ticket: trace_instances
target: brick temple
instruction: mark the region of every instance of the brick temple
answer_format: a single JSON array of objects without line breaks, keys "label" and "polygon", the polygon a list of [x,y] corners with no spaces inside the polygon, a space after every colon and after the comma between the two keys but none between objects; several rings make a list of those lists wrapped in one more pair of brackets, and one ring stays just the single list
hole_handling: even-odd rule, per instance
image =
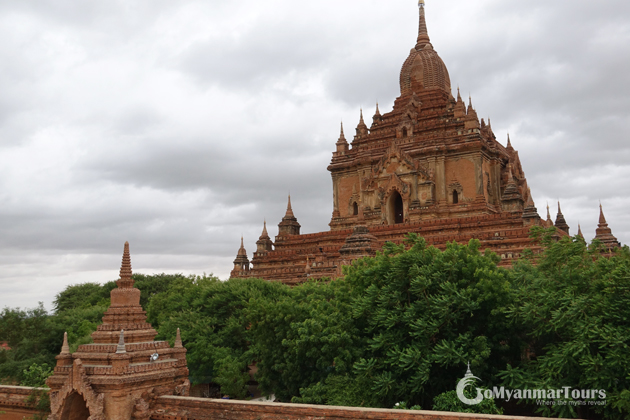
[{"label": "brick temple", "polygon": [[[466,243],[473,238],[481,241],[482,248],[497,252],[505,266],[520,256],[526,247],[535,251],[541,249],[529,236],[531,226],[557,226],[559,236],[570,235],[570,230],[559,207],[555,225],[548,211],[546,221],[540,217],[533,200],[517,150],[512,145],[508,134],[506,146],[498,142],[490,123],[479,118],[470,98],[466,105],[459,92],[453,97],[448,69],[432,45],[427,29],[424,0],[419,1],[419,36],[400,72],[400,94],[390,112],[381,114],[377,105],[369,128],[361,112],[355,136],[349,143],[342,128],[329,168],[333,183],[333,212],[329,231],[311,234],[302,234],[290,200],[274,241],[268,236],[266,222],[250,262],[242,242],[230,278],[260,278],[294,284],[313,278],[342,276],[341,267],[360,257],[373,255],[388,241],[401,243],[410,231],[425,237],[428,244],[444,249],[448,242]],[[620,246],[607,225],[602,212],[597,237],[608,247]]]},{"label": "brick temple", "polygon": [[140,305],[140,290],[134,287],[129,249],[129,244],[125,243],[118,287],[111,291],[111,305],[104,315],[102,323],[92,335],[93,344],[80,345],[76,352],[70,353],[66,333],[54,373],[46,382],[50,390],[51,412],[48,420],[149,420],[156,398],[165,395],[187,395],[190,387],[186,357],[186,350],[183,346],[178,329],[174,347],[170,347],[167,341],[155,341],[157,333],[147,321],[145,312]]}]

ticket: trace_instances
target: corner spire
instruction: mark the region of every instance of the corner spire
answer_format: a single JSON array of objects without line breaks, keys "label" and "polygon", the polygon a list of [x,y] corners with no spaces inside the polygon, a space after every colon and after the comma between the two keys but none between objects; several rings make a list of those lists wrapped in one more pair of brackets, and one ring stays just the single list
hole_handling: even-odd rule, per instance
[{"label": "corner spire", "polygon": [[180,330],[181,329],[177,328],[176,339],[175,338],[174,348],[182,348],[183,346]]},{"label": "corner spire", "polygon": [[420,50],[430,43],[430,38],[428,34],[428,31],[426,23],[425,12],[425,4],[424,0],[419,0],[418,4],[419,10],[419,30],[418,34],[417,43],[415,47],[416,50]]},{"label": "corner spire", "polygon": [[244,247],[244,239],[242,235],[241,237],[241,244],[237,254],[237,258],[239,256],[247,256],[247,253]]},{"label": "corner spire", "polygon": [[261,236],[261,238],[268,238],[269,236],[267,230],[266,224],[266,220],[264,220],[264,224],[263,229]]},{"label": "corner spire", "polygon": [[599,240],[603,244],[606,249],[611,250],[616,248],[620,248],[620,244],[617,239],[612,233],[611,229],[608,225],[605,217],[603,212],[603,208],[600,202],[600,214],[598,227],[596,230],[596,234],[595,239]]},{"label": "corner spire", "polygon": [[553,226],[553,222],[551,218],[550,211],[550,207],[548,201],[546,206],[547,210],[547,214],[546,223],[547,227],[551,227]]},{"label": "corner spire", "polygon": [[603,208],[601,202],[600,205],[600,210],[599,225],[606,225],[607,227],[607,222],[603,212]]},{"label": "corner spire", "polygon": [[380,113],[378,101],[376,103],[376,110],[375,115],[376,115],[380,116],[381,114]]},{"label": "corner spire", "polygon": [[360,114],[360,120],[358,126],[357,124],[355,140],[357,140],[361,139],[365,137],[369,134],[369,130],[366,124],[365,123],[363,115],[362,109],[361,107]]},{"label": "corner spire", "polygon": [[285,216],[285,217],[289,216],[290,217],[294,217],[294,214],[292,210],[291,199],[290,193],[288,196],[288,201],[287,210]]},{"label": "corner spire", "polygon": [[125,288],[132,288],[134,284],[132,277],[132,269],[130,259],[129,242],[125,242],[120,273],[120,278],[117,282],[118,287],[122,289]]},{"label": "corner spire", "polygon": [[583,239],[584,239],[584,237],[581,229],[581,225],[579,223],[578,226],[578,231],[577,235]]},{"label": "corner spire", "polygon": [[561,230],[569,234],[569,232],[570,228],[565,219],[562,213],[560,203],[558,200],[558,211],[557,218],[555,224],[556,227]]},{"label": "corner spire", "polygon": [[64,332],[64,337],[61,352],[60,354],[65,355],[70,354],[70,350],[68,342],[68,337],[67,332]]},{"label": "corner spire", "polygon": [[292,210],[291,203],[291,199],[290,194],[288,198],[287,210],[285,215],[282,219],[278,226],[279,230],[278,236],[276,238],[276,243],[278,242],[278,238],[282,238],[289,235],[300,235],[300,225],[297,220]]}]

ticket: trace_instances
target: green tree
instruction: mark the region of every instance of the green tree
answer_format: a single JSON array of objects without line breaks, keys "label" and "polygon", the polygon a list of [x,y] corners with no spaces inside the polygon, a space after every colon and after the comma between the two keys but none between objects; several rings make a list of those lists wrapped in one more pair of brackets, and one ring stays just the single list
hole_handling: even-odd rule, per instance
[{"label": "green tree", "polygon": [[353,363],[361,353],[365,342],[361,342],[352,318],[351,293],[347,283],[340,281],[334,281],[329,283],[312,281],[292,288],[284,288],[282,294],[277,295],[275,300],[260,298],[252,300],[249,309],[249,321],[251,325],[251,335],[254,346],[258,369],[257,379],[264,392],[275,394],[278,399],[288,401],[301,395],[300,390],[323,381],[330,375],[344,375],[351,372]]},{"label": "green tree", "polygon": [[380,407],[392,407],[396,402],[404,401],[410,405],[430,406],[435,396],[452,389],[469,360],[477,373],[491,383],[506,363],[519,356],[520,343],[513,333],[505,328],[506,321],[501,309],[512,301],[512,291],[508,271],[497,267],[498,257],[494,254],[480,254],[478,241],[472,239],[468,245],[448,244],[445,252],[426,246],[424,239],[412,234],[407,240],[408,250],[404,246],[388,243],[376,258],[363,260],[348,269],[346,280],[360,296],[353,302],[353,314],[357,324],[368,337],[366,355],[355,364],[355,373],[372,381],[371,389],[378,398]]},{"label": "green tree", "polygon": [[[470,413],[493,414],[499,415],[503,414],[503,409],[497,407],[494,399],[485,399],[480,403],[476,405],[467,405],[460,401],[456,391],[452,390],[441,394],[435,397],[434,400],[432,409],[435,411],[451,412]],[[467,389],[463,391],[467,398],[475,398],[475,391]]]},{"label": "green tree", "polygon": [[190,372],[190,378],[192,383],[207,383],[214,381],[222,385],[222,393],[232,396],[246,395],[248,366],[255,361],[249,329],[249,322],[246,311],[252,299],[271,301],[277,295],[284,293],[289,288],[281,284],[253,279],[235,279],[223,282],[213,277],[191,277],[178,279],[171,284],[168,290],[153,297],[149,305],[149,319],[153,324],[159,326],[159,337],[166,339],[174,339],[177,327],[181,329],[182,339],[188,351],[187,356]]},{"label": "green tree", "polygon": [[64,312],[75,309],[83,309],[95,306],[109,307],[110,291],[116,287],[116,282],[109,282],[104,285],[96,283],[87,283],[67,286],[65,290],[56,295],[53,305],[56,313]]},{"label": "green tree", "polygon": [[[627,247],[608,258],[603,256],[597,241],[588,247],[581,237],[565,237],[556,242],[551,231],[535,230],[545,246],[544,254],[518,262],[513,271],[519,290],[515,300],[509,307],[508,314],[513,326],[527,331],[526,359],[509,365],[502,374],[506,385],[514,388],[547,389],[559,389],[566,386],[576,389],[606,390],[607,406],[595,406],[595,411],[610,419],[627,418],[630,414],[630,341],[630,252]],[[541,406],[538,411],[542,414],[573,418],[587,415],[585,408],[568,405]]]},{"label": "green tree", "polygon": [[45,363],[41,365],[35,363],[28,367],[30,368],[24,370],[21,385],[27,387],[45,387],[47,378],[52,375],[53,371],[49,366]]}]

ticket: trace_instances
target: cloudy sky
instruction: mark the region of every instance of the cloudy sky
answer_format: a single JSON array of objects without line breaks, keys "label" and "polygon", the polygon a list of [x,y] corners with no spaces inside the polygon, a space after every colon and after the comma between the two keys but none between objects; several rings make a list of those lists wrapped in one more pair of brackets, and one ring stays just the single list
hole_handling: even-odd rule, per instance
[{"label": "cloudy sky", "polygon": [[[399,93],[398,73],[418,34],[416,0],[227,1],[223,0],[0,0],[0,307],[32,307],[42,300],[49,310],[55,294],[71,283],[116,280],[124,241],[130,240],[134,270],[147,274],[163,272],[212,273],[226,279],[243,233],[250,257],[266,217],[273,237],[286,207],[287,194],[291,192],[294,211],[305,233],[326,230],[332,211],[331,179],[327,170],[342,119],[351,135],[362,107],[369,118],[378,99],[382,112],[388,112]],[[494,131],[504,144],[508,131],[520,156],[539,211],[544,216],[546,203],[560,202],[574,234],[579,221],[588,240],[594,236],[600,199],[614,233],[622,243],[630,243],[630,144],[627,133],[630,120],[630,2],[619,0],[590,1],[584,0],[427,0],[427,20],[433,45],[448,66],[454,90],[459,85],[464,96],[470,93],[479,115],[491,118]]]}]

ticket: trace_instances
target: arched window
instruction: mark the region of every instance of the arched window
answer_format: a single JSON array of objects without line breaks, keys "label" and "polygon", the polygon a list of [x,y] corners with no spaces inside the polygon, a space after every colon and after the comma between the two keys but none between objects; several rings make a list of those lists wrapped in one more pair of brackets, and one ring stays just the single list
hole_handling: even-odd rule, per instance
[{"label": "arched window", "polygon": [[356,216],[359,214],[359,210],[358,203],[355,202],[353,205],[353,215]]},{"label": "arched window", "polygon": [[402,137],[405,138],[408,136],[408,131],[406,127],[403,127],[402,133]]},{"label": "arched window", "polygon": [[453,204],[458,204],[459,200],[458,192],[455,189],[453,192]]}]

